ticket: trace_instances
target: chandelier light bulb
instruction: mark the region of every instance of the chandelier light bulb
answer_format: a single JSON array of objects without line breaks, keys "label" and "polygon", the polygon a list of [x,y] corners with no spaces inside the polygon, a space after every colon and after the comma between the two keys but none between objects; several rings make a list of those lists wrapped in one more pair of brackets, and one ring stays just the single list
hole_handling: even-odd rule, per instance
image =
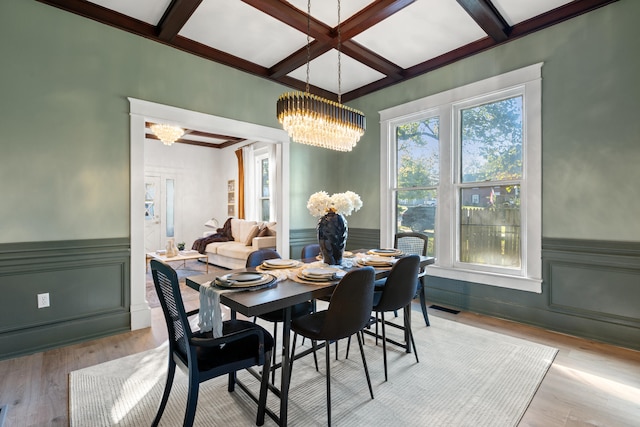
[{"label": "chandelier light bulb", "polygon": [[183,136],[185,132],[182,128],[176,126],[165,124],[154,124],[150,126],[151,131],[166,145],[169,146],[176,142],[179,138]]}]

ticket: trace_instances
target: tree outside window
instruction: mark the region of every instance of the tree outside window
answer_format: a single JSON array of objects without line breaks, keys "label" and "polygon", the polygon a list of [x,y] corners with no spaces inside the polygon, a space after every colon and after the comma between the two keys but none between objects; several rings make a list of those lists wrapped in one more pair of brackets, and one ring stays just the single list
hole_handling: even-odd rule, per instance
[{"label": "tree outside window", "polygon": [[413,121],[397,126],[396,130],[397,152],[397,170],[395,194],[396,216],[397,220],[396,232],[405,232],[409,231],[422,233],[430,237],[428,251],[429,255],[435,255],[435,222],[437,206],[437,188],[439,181],[439,117],[431,117],[417,121]]},{"label": "tree outside window", "polygon": [[521,241],[520,182],[522,178],[523,117],[522,112],[523,96],[517,96],[460,110],[460,182],[458,190],[460,211],[459,232],[459,262],[492,265],[507,268],[520,268],[522,263],[521,250]]}]

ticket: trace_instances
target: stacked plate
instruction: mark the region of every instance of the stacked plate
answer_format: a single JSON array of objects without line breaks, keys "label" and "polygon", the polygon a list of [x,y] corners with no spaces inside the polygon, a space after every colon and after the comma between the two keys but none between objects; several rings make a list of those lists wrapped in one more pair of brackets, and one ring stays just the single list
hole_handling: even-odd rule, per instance
[{"label": "stacked plate", "polygon": [[275,283],[276,278],[269,274],[249,272],[240,272],[238,273],[230,273],[222,276],[216,277],[215,282],[214,282],[216,286],[224,288],[245,288],[250,289],[268,287]]},{"label": "stacked plate", "polygon": [[388,256],[366,256],[358,259],[357,262],[358,264],[363,266],[382,267],[391,267],[396,261],[395,259]]},{"label": "stacked plate", "polygon": [[[356,255],[352,254],[354,253],[349,251],[344,251],[343,253],[343,257],[346,258],[352,258]],[[320,254],[316,256],[316,259],[321,260],[323,260],[323,258],[322,254]]]},{"label": "stacked plate", "polygon": [[403,252],[397,249],[393,248],[388,248],[390,249],[372,249],[368,251],[368,254],[377,256],[388,257],[395,257],[403,255]]},{"label": "stacked plate", "polygon": [[261,264],[261,268],[266,270],[283,269],[295,268],[299,267],[302,263],[298,261],[289,259],[269,259],[271,260],[266,260]]},{"label": "stacked plate", "polygon": [[339,280],[346,274],[344,271],[337,268],[331,267],[319,267],[317,268],[307,268],[303,269],[298,273],[298,277],[306,281],[317,282],[327,282]]}]

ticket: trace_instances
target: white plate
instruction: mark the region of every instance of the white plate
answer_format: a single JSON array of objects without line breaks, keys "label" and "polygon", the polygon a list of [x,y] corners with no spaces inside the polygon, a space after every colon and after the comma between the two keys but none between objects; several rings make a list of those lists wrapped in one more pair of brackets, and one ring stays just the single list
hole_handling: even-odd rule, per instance
[{"label": "white plate", "polygon": [[302,271],[305,276],[312,277],[333,277],[336,273],[342,270],[335,268],[317,267],[319,268],[307,268]]},{"label": "white plate", "polygon": [[401,255],[402,253],[403,252],[397,249],[389,248],[391,249],[372,249],[368,252],[371,254],[381,256],[385,256],[387,257]]},{"label": "white plate", "polygon": [[255,282],[259,281],[263,279],[263,275],[258,273],[244,272],[240,273],[232,273],[222,276],[221,280],[232,282]]},{"label": "white plate", "polygon": [[294,260],[288,259],[271,259],[269,260],[265,260],[263,264],[270,266],[283,267],[287,267],[296,265],[298,262]]},{"label": "white plate", "polygon": [[[225,277],[233,275],[231,274],[223,276],[219,277],[214,281],[214,285],[224,288],[240,288],[250,290],[255,289],[259,289],[273,285],[276,281],[275,277],[268,274],[259,274],[260,280],[242,281],[226,280]],[[244,274],[242,273],[235,273],[238,274]]]}]

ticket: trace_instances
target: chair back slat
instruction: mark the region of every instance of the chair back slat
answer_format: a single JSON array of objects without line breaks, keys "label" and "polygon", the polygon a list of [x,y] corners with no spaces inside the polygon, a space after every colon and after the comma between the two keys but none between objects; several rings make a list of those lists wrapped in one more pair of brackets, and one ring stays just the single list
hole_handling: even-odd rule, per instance
[{"label": "chair back slat", "polygon": [[348,337],[363,329],[369,321],[373,303],[374,281],[375,273],[373,267],[365,267],[347,273],[336,287],[332,295],[322,329],[321,336],[331,336],[334,340]]},{"label": "chair back slat", "polygon": [[151,260],[150,264],[154,281],[155,288],[158,295],[166,323],[171,346],[178,349],[186,362],[189,346],[188,342],[191,336],[191,331],[187,319],[186,313],[180,291],[177,275],[171,267],[157,260]]}]

